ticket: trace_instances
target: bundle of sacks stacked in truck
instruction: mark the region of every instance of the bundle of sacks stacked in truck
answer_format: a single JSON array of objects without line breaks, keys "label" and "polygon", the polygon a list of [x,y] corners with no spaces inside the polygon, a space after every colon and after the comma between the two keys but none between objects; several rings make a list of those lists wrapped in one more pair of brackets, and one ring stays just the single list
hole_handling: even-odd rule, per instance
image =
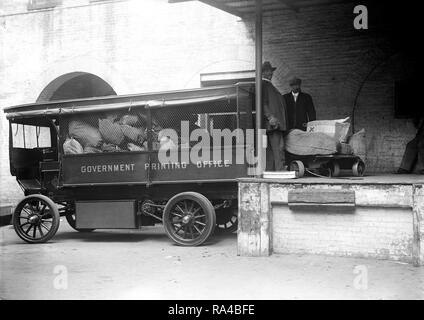
[{"label": "bundle of sacks stacked in truck", "polygon": [[[73,119],[69,121],[68,132],[68,136],[63,145],[65,155],[66,154],[97,153],[106,152],[135,151],[143,151],[147,149],[147,136],[145,122],[145,118],[134,114],[125,114],[121,116],[114,114],[97,118],[97,126],[93,125],[93,120],[88,118],[84,119],[83,118]],[[158,133],[161,129],[158,125],[155,129]]]},{"label": "bundle of sacks stacked in truck", "polygon": [[363,129],[356,133],[350,136],[348,135],[350,126],[349,118],[334,120],[319,120],[308,122],[306,131],[295,129],[290,131],[285,138],[285,148],[287,152],[296,155],[321,155],[340,154],[355,155],[365,158],[365,130]]}]

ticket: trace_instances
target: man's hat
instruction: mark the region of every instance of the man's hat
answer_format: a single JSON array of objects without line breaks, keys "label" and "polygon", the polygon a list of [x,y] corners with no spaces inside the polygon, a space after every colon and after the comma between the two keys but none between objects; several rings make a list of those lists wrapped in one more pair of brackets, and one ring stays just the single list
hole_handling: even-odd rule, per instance
[{"label": "man's hat", "polygon": [[301,81],[302,83],[301,79],[297,78],[298,77],[294,77],[289,80],[289,83],[290,87],[292,85],[301,85]]},{"label": "man's hat", "polygon": [[274,71],[278,68],[272,66],[270,62],[269,61],[265,61],[262,66],[262,71],[269,70]]}]

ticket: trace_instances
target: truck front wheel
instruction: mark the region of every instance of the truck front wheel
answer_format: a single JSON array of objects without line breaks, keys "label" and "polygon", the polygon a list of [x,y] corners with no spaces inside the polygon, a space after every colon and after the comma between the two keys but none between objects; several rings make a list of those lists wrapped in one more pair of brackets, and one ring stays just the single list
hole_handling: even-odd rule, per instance
[{"label": "truck front wheel", "polygon": [[38,195],[30,195],[24,198],[17,206],[13,215],[13,225],[16,233],[21,239],[29,243],[43,243],[51,239],[56,233],[59,227],[60,218],[58,209],[56,205],[52,200],[45,196],[36,194]]}]

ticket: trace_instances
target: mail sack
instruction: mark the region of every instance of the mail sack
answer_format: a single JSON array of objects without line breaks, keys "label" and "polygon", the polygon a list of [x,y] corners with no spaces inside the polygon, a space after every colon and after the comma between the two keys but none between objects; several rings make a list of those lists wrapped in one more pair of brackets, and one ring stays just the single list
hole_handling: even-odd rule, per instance
[{"label": "mail sack", "polygon": [[83,147],[90,146],[96,147],[101,145],[102,141],[102,138],[98,129],[86,122],[79,120],[70,120],[69,125],[68,132],[70,137],[72,137],[77,140]]},{"label": "mail sack", "polygon": [[340,142],[336,139],[326,134],[318,132],[306,132],[302,130],[297,129],[293,129],[286,135],[285,140],[285,147],[286,151],[292,154],[297,155],[328,155],[337,153],[338,150],[340,150]]},{"label": "mail sack", "polygon": [[73,138],[67,138],[64,143],[63,146],[64,153],[65,155],[74,154],[79,154],[83,153],[83,148],[79,142]]},{"label": "mail sack", "polygon": [[123,131],[122,133],[121,125],[108,119],[99,119],[99,130],[104,141],[112,144],[119,145],[123,142],[125,137]]}]

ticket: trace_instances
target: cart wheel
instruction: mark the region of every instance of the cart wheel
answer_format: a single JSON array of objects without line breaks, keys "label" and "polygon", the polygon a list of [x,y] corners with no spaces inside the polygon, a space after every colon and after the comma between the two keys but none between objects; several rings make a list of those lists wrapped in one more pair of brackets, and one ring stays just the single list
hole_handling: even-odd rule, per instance
[{"label": "cart wheel", "polygon": [[327,172],[327,176],[330,177],[338,177],[340,174],[340,165],[335,161],[331,161],[326,167]]},{"label": "cart wheel", "polygon": [[238,212],[237,208],[233,208],[229,208],[221,209],[217,211],[216,218],[217,222],[215,232],[218,233],[223,233],[228,234],[237,231],[238,225]]},{"label": "cart wheel", "polygon": [[76,218],[75,213],[70,213],[72,214],[67,214],[65,217],[69,225],[75,230],[79,232],[91,232],[95,230],[96,229],[87,229],[77,228],[76,225]]},{"label": "cart wheel", "polygon": [[296,177],[299,178],[303,177],[305,173],[305,168],[303,162],[298,160],[296,160],[291,162],[289,167],[290,171],[295,171],[296,173]]},{"label": "cart wheel", "polygon": [[17,206],[13,215],[13,226],[18,236],[23,240],[29,243],[42,243],[51,239],[58,230],[60,218],[58,209],[55,203],[47,197],[42,195],[31,195],[24,198]]},{"label": "cart wheel", "polygon": [[186,246],[196,246],[201,244],[208,239],[214,230],[216,223],[216,217],[214,208],[210,201],[204,196],[195,192],[183,192],[171,198],[167,203],[164,210],[163,219],[163,223],[167,234],[172,240],[178,244]]},{"label": "cart wheel", "polygon": [[354,176],[363,176],[365,171],[365,163],[361,160],[357,160],[352,166],[352,171]]},{"label": "cart wheel", "polygon": [[320,171],[321,175],[327,177],[331,178],[333,176],[332,173],[333,175],[331,168],[327,167],[323,167]]}]

